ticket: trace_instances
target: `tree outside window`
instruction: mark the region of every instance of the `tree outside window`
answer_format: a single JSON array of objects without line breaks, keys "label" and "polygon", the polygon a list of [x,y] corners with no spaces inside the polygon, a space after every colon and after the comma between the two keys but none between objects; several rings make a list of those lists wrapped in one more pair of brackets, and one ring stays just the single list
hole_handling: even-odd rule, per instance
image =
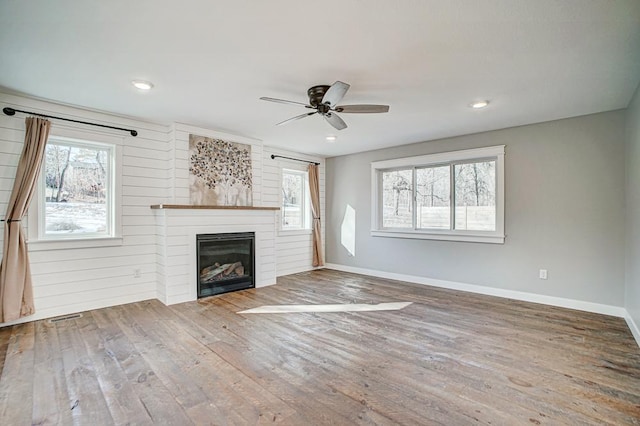
[{"label": "tree outside window", "polygon": [[454,165],[455,183],[455,229],[466,230],[495,230],[496,191],[495,166],[495,161],[484,161],[464,164],[458,164]]},{"label": "tree outside window", "polygon": [[61,237],[72,235],[78,236],[97,235],[109,235],[111,231],[110,196],[111,157],[113,152],[110,147],[91,144],[73,143],[65,143],[64,141],[50,140],[46,148],[43,174],[44,222],[44,236]]}]

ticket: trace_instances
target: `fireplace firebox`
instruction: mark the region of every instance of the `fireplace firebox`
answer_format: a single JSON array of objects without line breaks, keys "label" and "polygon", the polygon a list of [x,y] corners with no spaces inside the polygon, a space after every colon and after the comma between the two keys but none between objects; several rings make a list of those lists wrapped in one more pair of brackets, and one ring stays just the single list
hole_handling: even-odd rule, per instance
[{"label": "fireplace firebox", "polygon": [[197,234],[197,297],[200,298],[255,287],[255,232],[241,233]]}]

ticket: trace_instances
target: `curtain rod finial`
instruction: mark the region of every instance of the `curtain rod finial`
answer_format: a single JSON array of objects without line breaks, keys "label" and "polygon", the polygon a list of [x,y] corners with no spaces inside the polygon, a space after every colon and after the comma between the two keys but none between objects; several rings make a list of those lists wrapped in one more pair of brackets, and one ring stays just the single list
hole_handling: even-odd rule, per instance
[{"label": "curtain rod finial", "polygon": [[136,137],[138,134],[139,133],[135,130],[131,130],[130,132],[131,136]]},{"label": "curtain rod finial", "polygon": [[15,115],[16,112],[15,109],[9,107],[5,107],[4,109],[3,107],[3,113],[9,116],[11,116]]}]

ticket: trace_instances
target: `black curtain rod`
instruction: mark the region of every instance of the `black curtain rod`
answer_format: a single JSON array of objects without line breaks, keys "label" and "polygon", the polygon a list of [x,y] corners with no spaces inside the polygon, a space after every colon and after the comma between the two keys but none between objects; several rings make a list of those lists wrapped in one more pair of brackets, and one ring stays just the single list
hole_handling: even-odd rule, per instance
[{"label": "black curtain rod", "polygon": [[66,121],[83,124],[100,127],[112,129],[116,130],[120,130],[128,132],[134,137],[138,135],[138,133],[136,130],[128,129],[117,127],[94,123],[82,121],[59,117],[44,114],[33,112],[14,109],[15,108],[6,107],[2,109],[5,115],[12,116],[17,112],[19,112],[38,116]]},{"label": "black curtain rod", "polygon": [[316,162],[299,159],[283,156],[278,155],[274,155],[272,154],[270,159],[281,158],[287,159],[295,161],[304,162],[311,164],[320,165],[320,163]]}]

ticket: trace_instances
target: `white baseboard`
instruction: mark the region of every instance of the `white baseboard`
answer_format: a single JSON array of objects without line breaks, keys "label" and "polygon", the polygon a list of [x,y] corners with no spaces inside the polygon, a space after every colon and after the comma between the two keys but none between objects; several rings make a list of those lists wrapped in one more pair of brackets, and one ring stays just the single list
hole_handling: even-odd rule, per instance
[{"label": "white baseboard", "polygon": [[[366,275],[432,286],[487,295],[555,306],[579,310],[613,316],[624,318],[629,322],[630,318],[626,310],[622,307],[551,296],[484,286],[422,277],[348,266],[338,264],[328,263],[324,266],[329,269]],[[634,334],[635,339],[640,343],[636,334]]]},{"label": "white baseboard", "polygon": [[629,313],[625,309],[625,315],[624,317],[630,330],[638,345],[639,347],[640,345],[640,327],[635,322]]}]

